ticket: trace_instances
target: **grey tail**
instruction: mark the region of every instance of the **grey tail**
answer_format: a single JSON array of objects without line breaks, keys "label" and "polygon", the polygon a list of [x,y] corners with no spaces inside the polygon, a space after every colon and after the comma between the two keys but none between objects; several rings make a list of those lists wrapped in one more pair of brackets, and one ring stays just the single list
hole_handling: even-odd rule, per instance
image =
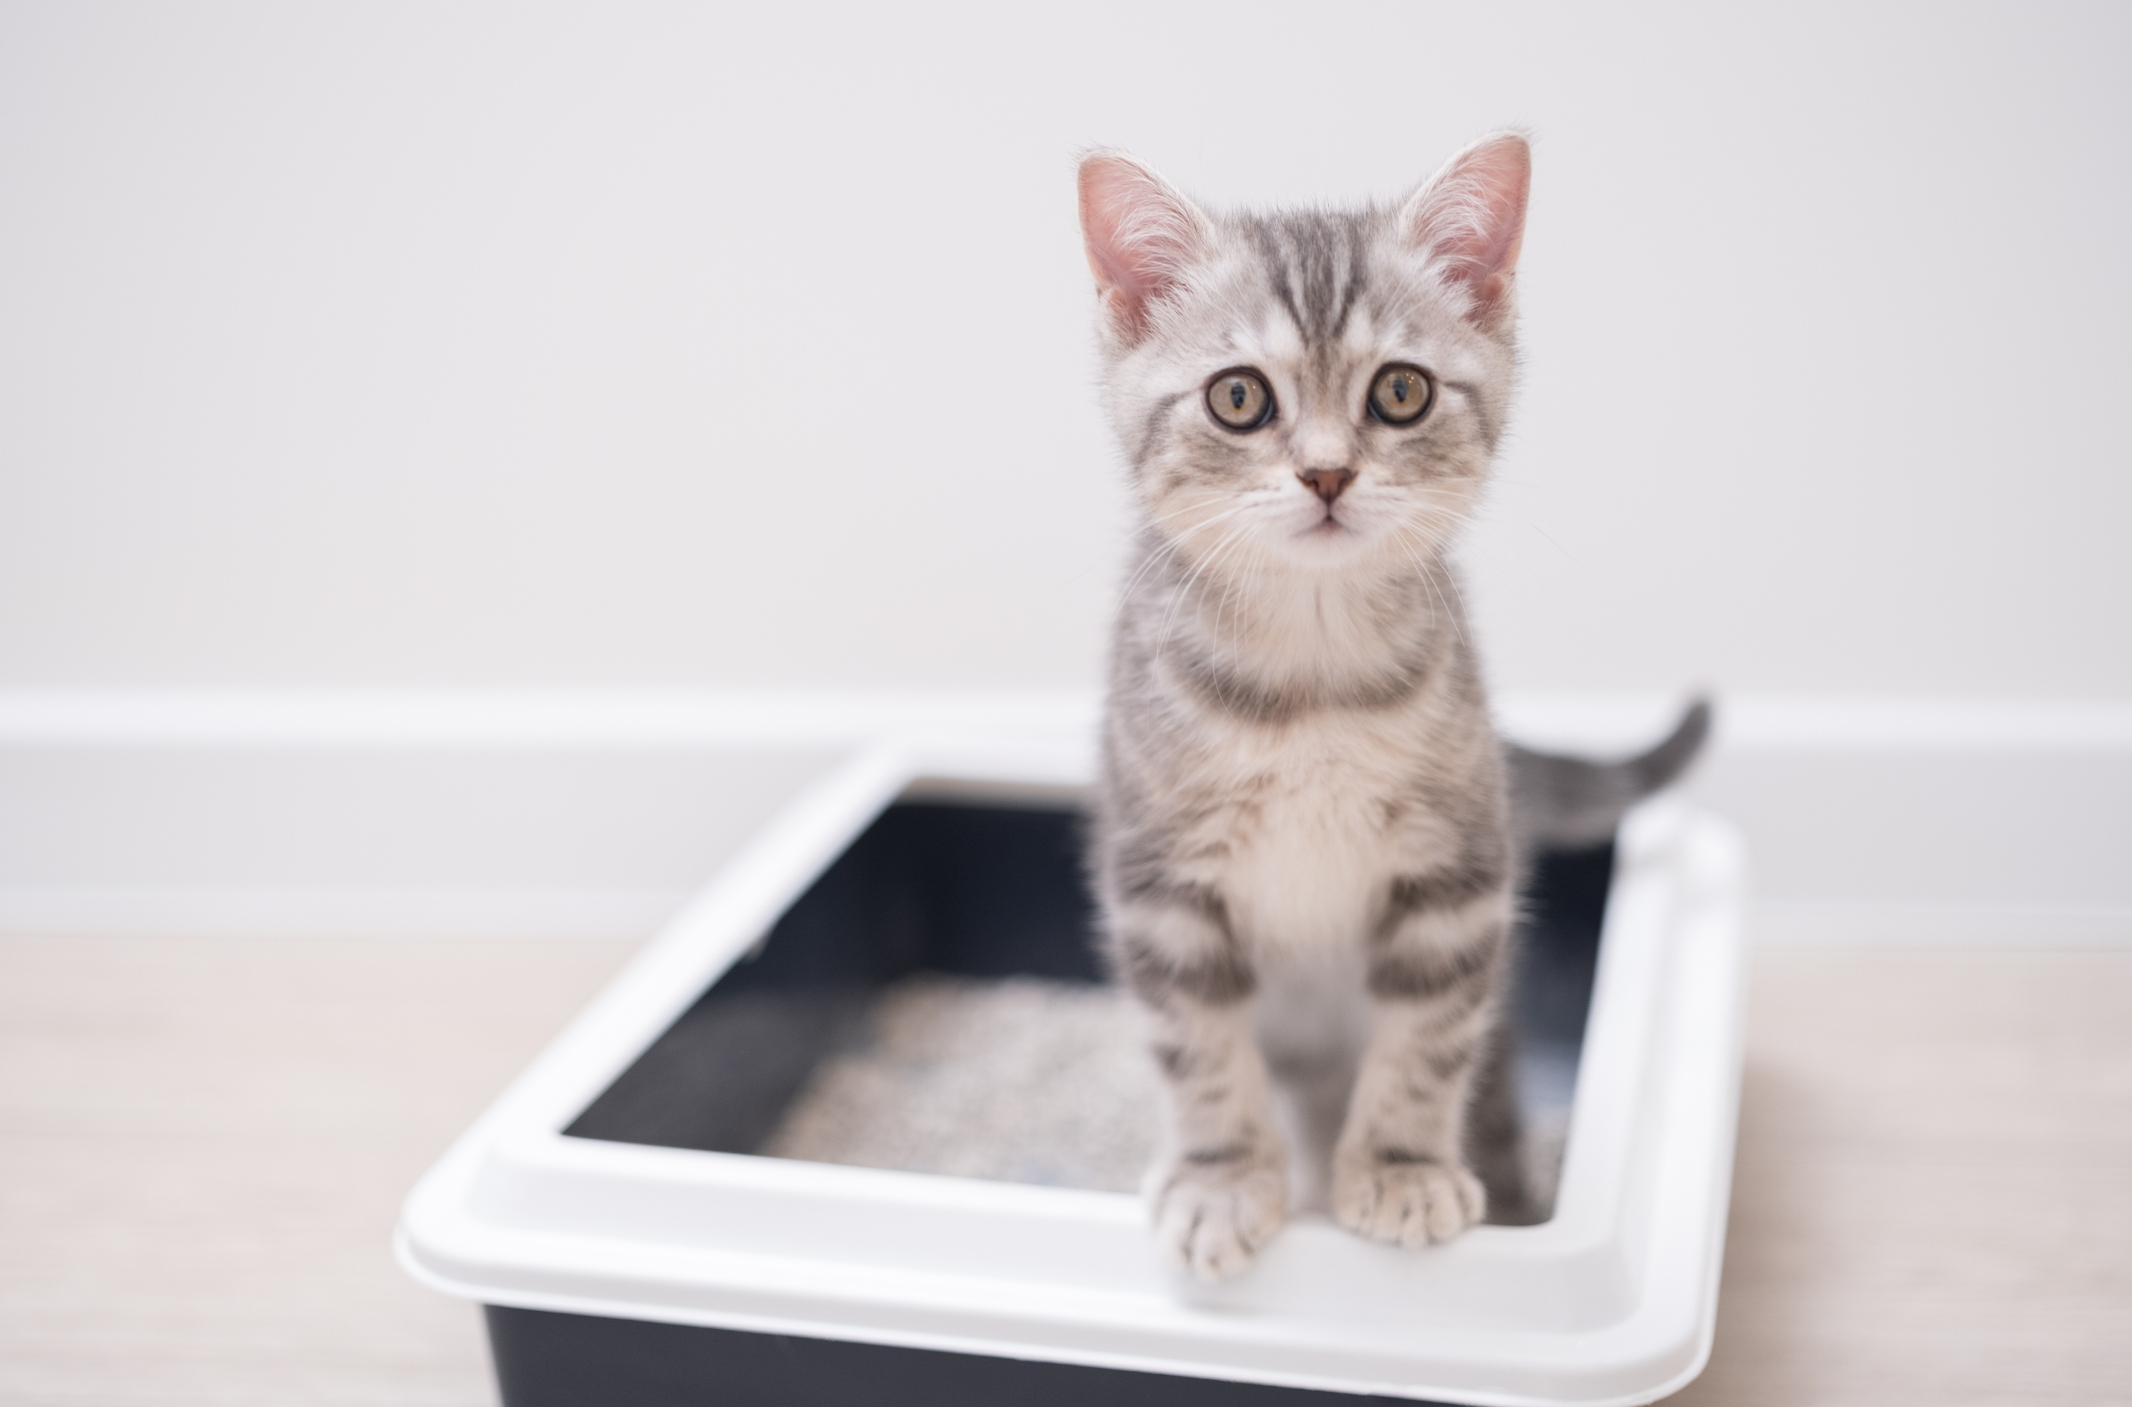
[{"label": "grey tail", "polygon": [[1538,752],[1505,742],[1509,771],[1511,829],[1521,852],[1528,854],[1541,849],[1577,849],[1598,845],[1611,838],[1624,812],[1634,803],[1664,787],[1683,774],[1704,747],[1714,713],[1709,699],[1694,700],[1670,735],[1650,750],[1623,761],[1601,762]]}]

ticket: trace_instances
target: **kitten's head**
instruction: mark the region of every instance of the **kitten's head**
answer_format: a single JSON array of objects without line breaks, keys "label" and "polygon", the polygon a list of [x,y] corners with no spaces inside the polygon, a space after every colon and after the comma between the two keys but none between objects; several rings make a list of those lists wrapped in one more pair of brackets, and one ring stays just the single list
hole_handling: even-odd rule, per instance
[{"label": "kitten's head", "polygon": [[1513,281],[1529,182],[1529,149],[1522,137],[1501,133],[1469,146],[1399,207],[1217,216],[1201,209],[1132,157],[1105,150],[1080,164],[1080,207],[1107,364],[1107,401],[1147,523],[1188,563],[1224,576],[1405,573],[1438,553],[1475,502],[1504,419],[1513,368]]}]

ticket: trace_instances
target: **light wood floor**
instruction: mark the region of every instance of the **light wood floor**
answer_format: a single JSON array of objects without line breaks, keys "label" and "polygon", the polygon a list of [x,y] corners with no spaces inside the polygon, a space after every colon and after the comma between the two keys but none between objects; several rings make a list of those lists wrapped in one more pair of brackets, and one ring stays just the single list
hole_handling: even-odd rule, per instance
[{"label": "light wood floor", "polygon": [[[475,1312],[412,1285],[391,1262],[387,1240],[403,1192],[457,1131],[628,955],[601,944],[0,940],[0,1402],[12,1404],[485,1404],[493,1401]],[[1679,1405],[2132,1403],[2132,953],[1764,951],[1756,956],[1739,1162],[1715,1359]]]}]

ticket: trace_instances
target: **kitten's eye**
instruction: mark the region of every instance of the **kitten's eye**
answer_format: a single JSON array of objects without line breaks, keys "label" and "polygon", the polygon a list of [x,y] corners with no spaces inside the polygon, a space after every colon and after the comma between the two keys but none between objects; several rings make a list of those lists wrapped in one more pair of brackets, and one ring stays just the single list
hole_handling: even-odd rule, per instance
[{"label": "kitten's eye", "polygon": [[1273,409],[1273,401],[1270,390],[1259,375],[1249,370],[1238,369],[1224,372],[1213,379],[1206,392],[1206,402],[1211,413],[1225,427],[1240,431],[1255,430],[1267,421]]},{"label": "kitten's eye", "polygon": [[1433,384],[1425,372],[1413,366],[1395,365],[1382,368],[1372,386],[1369,398],[1370,409],[1376,417],[1387,424],[1404,425],[1417,421],[1429,408],[1433,399]]}]

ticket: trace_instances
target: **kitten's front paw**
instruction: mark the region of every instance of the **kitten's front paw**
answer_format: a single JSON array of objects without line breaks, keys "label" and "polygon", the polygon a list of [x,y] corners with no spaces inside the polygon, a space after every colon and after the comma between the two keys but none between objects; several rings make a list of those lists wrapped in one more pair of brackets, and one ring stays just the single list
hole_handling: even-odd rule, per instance
[{"label": "kitten's front paw", "polygon": [[1335,1219],[1346,1229],[1373,1240],[1408,1247],[1447,1241],[1480,1220],[1485,1210],[1485,1192],[1479,1180],[1464,1167],[1430,1160],[1387,1160],[1381,1157],[1360,1156],[1339,1159],[1333,1172],[1332,1207]]},{"label": "kitten's front paw", "polygon": [[1258,1250],[1282,1227],[1287,1207],[1286,1177],[1278,1153],[1269,1156],[1212,1164],[1181,1160],[1159,1169],[1149,1184],[1157,1241],[1167,1255],[1202,1281],[1230,1278],[1249,1268]]}]

